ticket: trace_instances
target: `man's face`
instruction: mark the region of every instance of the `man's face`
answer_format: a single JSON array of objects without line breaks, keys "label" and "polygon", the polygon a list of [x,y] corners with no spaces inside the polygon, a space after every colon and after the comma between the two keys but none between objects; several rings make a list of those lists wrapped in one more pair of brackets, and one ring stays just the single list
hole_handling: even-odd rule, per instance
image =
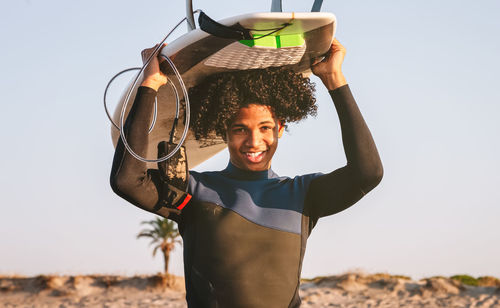
[{"label": "man's face", "polygon": [[227,129],[226,134],[231,163],[240,169],[252,171],[262,171],[270,168],[272,158],[277,148],[278,140],[283,133],[284,128],[273,116],[270,107],[258,104],[249,104],[247,107],[240,108],[234,120]]}]

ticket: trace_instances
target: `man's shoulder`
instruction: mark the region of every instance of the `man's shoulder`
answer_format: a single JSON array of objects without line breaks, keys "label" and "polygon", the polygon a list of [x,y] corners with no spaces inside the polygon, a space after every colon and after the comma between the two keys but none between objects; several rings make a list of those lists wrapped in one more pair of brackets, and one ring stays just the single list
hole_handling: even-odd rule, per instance
[{"label": "man's shoulder", "polygon": [[293,178],[293,180],[294,182],[306,188],[308,188],[312,181],[317,178],[323,175],[323,173],[308,173],[310,174],[298,175]]},{"label": "man's shoulder", "polygon": [[191,185],[195,185],[197,183],[209,181],[209,182],[215,180],[222,175],[222,171],[200,171],[190,170],[189,173],[189,181]]},{"label": "man's shoulder", "polygon": [[291,185],[291,189],[307,190],[313,180],[323,175],[323,173],[308,173],[310,174],[297,175],[292,177],[286,176],[281,176],[277,177],[278,180],[283,183],[288,183],[288,185]]},{"label": "man's shoulder", "polygon": [[201,172],[193,170],[189,170],[189,173],[191,177],[198,178],[208,177],[213,176],[217,176],[221,174],[221,171],[203,171]]},{"label": "man's shoulder", "polygon": [[293,179],[295,181],[311,181],[314,179],[323,175],[324,174],[319,172],[317,173],[312,173],[300,175],[296,175]]}]

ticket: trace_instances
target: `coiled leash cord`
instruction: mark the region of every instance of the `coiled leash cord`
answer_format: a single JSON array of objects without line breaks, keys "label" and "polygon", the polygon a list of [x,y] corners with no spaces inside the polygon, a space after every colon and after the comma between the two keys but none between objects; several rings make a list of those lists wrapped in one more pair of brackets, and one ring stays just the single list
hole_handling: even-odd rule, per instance
[{"label": "coiled leash cord", "polygon": [[[140,76],[144,71],[147,66],[162,47],[164,43],[168,38],[187,18],[187,16],[177,23],[177,25],[164,37],[151,54],[141,68],[128,68],[118,73],[109,80],[104,93],[104,107],[107,115],[112,124],[120,131],[120,137],[122,140],[126,149],[132,156],[141,161],[146,162],[157,163],[165,161],[170,158],[179,150],[186,138],[189,130],[190,112],[190,107],[187,89],[179,72],[174,64],[169,57],[162,54],[161,55],[168,63],[175,75],[183,92],[185,104],[185,126],[181,137],[177,145],[171,152],[160,158],[156,159],[147,159],[139,155],[132,150],[127,141],[124,130],[125,115],[132,93],[136,86]],[[121,110],[119,123],[114,123],[107,107],[107,92],[112,82],[119,76],[124,73],[133,70],[139,70],[134,79],[126,94],[124,102]],[[180,107],[180,101],[177,89],[172,82],[168,82],[174,91],[176,98],[176,115],[170,135],[170,141],[173,141],[173,137],[178,120]],[[153,120],[148,131],[151,132],[155,125],[157,116],[157,102],[155,99],[155,106]],[[192,14],[201,12],[200,10],[196,10]]]}]

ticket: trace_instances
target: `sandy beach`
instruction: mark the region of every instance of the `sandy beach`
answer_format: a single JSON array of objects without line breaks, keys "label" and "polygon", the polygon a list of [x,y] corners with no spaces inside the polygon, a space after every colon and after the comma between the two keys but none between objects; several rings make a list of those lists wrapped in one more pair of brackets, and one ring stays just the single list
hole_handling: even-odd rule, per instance
[{"label": "sandy beach", "polygon": [[[403,276],[393,276],[386,274],[377,274],[371,275],[356,273],[348,273],[343,275],[323,277],[302,281],[300,292],[303,303],[301,307],[311,308],[322,307],[466,307],[500,307],[500,281],[492,277],[480,280],[479,286],[467,285],[455,279],[440,277],[429,278],[416,281]],[[0,277],[0,307],[149,307],[160,307],[179,308],[186,307],[184,298],[185,294],[183,278],[173,276],[166,278],[160,275],[127,277],[103,275],[88,275],[84,276],[52,276],[20,277],[6,276]]]}]

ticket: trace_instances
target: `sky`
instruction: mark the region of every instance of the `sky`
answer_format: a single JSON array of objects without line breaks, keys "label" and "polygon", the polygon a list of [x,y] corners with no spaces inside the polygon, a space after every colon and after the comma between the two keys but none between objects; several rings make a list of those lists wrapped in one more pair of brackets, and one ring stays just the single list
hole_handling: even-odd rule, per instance
[{"label": "sky", "polygon": [[[495,0],[473,1],[325,1],[322,11],[335,13],[338,21],[336,38],[348,49],[343,69],[351,89],[376,141],[386,171],[381,184],[352,207],[338,214],[321,219],[309,238],[302,277],[337,274],[352,270],[408,275],[414,278],[465,273],[475,276],[490,275],[500,277],[500,151],[500,96],[499,92],[500,50],[500,2]],[[162,270],[162,257],[153,258],[147,239],[135,239],[141,228],[141,221],[154,219],[154,215],[140,210],[114,194],[109,185],[109,174],[114,150],[111,142],[110,127],[101,101],[107,81],[119,70],[140,65],[140,51],[157,43],[185,14],[184,1],[10,0],[0,1],[0,79],[2,118],[0,122],[0,274],[36,275],[41,274],[79,274],[102,273],[127,275],[156,273]],[[315,172],[329,172],[346,164],[336,112],[326,90],[318,79],[312,78],[317,84],[318,116],[293,125],[281,140],[272,167],[277,174],[290,176]],[[251,12],[269,11],[271,1],[221,1],[195,0],[193,6],[202,9],[215,20]],[[223,152],[195,169],[199,171],[223,169],[228,161],[228,152]],[[313,1],[284,1],[284,11],[309,11]],[[182,247],[177,247],[171,260],[172,273],[183,275]],[[172,37],[178,37],[187,31],[184,25]],[[121,93],[122,89],[115,86],[114,93]]]}]

